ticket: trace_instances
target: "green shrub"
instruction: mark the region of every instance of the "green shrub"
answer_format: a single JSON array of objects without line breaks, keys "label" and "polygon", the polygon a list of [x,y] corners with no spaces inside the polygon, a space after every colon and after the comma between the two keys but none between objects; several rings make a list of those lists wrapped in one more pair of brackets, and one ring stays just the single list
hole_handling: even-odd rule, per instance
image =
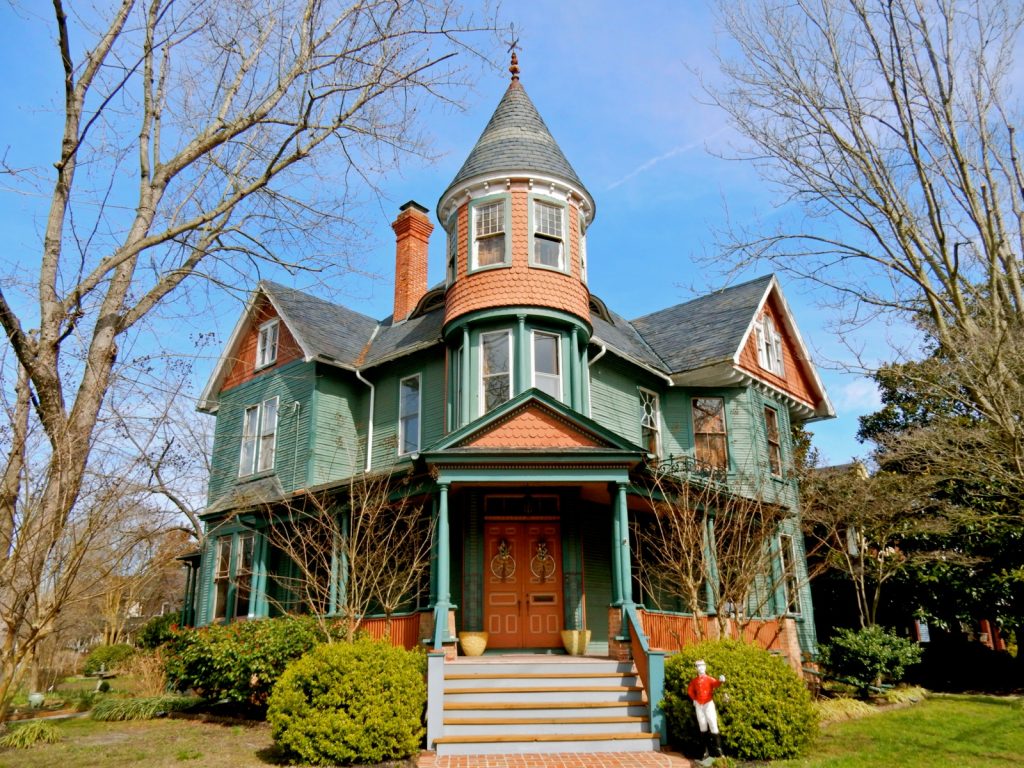
[{"label": "green shrub", "polygon": [[191,689],[204,698],[263,707],[271,689],[289,662],[297,659],[326,638],[317,620],[311,617],[285,617],[182,630],[176,633],[164,648],[166,673],[170,687],[183,692]]},{"label": "green shrub", "polygon": [[855,719],[869,715],[875,714],[877,710],[869,704],[861,700],[847,697],[840,697],[828,699],[821,699],[815,703],[819,721],[823,724]]},{"label": "green shrub", "polygon": [[816,730],[817,716],[805,683],[782,659],[763,650],[735,641],[709,641],[685,648],[666,662],[664,709],[672,740],[690,753],[698,752],[698,728],[693,706],[687,692],[688,683],[695,675],[694,662],[702,657],[707,663],[708,673],[715,677],[725,674],[727,680],[715,695],[723,744],[729,754],[745,760],[771,760],[795,757],[806,747]]},{"label": "green shrub", "polygon": [[15,726],[11,726],[10,731],[0,737],[0,748],[7,748],[26,749],[38,743],[57,743],[62,737],[59,729],[50,722],[36,720]]},{"label": "green shrub", "polygon": [[186,710],[203,701],[197,697],[171,696],[159,696],[154,697],[120,699],[116,698],[107,698],[100,701],[94,706],[91,715],[92,720],[103,721],[150,720],[162,713]]},{"label": "green shrub", "polygon": [[861,696],[867,696],[873,687],[877,689],[883,682],[896,683],[903,679],[907,668],[919,662],[921,658],[920,646],[881,627],[875,626],[858,630],[844,629],[837,631],[830,644],[821,647],[821,662],[830,674],[848,681],[855,686]]},{"label": "green shrub", "polygon": [[90,651],[85,661],[84,674],[89,675],[94,675],[104,671],[112,671],[125,661],[134,653],[134,648],[130,645],[122,644],[99,646]]},{"label": "green shrub", "polygon": [[387,642],[360,637],[353,643],[323,644],[289,666],[275,687],[269,701],[267,716],[275,741],[293,759],[316,765],[331,765],[349,763],[374,763],[411,756],[419,749],[424,734],[423,717],[426,701],[425,658],[422,654],[394,647]]},{"label": "green shrub", "polygon": [[136,637],[136,646],[143,649],[152,650],[157,648],[173,638],[181,616],[176,612],[171,612],[163,615],[154,617],[147,621],[139,631]]}]

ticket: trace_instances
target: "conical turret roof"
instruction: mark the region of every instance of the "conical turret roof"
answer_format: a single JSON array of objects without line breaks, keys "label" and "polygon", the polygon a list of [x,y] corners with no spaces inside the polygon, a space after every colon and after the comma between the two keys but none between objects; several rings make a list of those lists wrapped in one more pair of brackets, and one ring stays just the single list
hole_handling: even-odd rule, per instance
[{"label": "conical turret roof", "polygon": [[584,185],[563,153],[517,77],[512,81],[483,132],[461,168],[443,195],[442,199],[462,181],[477,176],[503,172],[526,171],[561,179],[586,192]]}]

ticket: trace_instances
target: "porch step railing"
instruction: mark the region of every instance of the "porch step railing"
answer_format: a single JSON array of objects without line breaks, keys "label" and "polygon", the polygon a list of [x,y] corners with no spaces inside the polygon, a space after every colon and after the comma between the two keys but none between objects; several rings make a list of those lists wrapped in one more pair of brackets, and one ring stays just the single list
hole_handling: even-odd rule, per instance
[{"label": "porch step railing", "polygon": [[646,691],[651,729],[660,735],[661,743],[667,745],[667,732],[662,703],[665,681],[665,652],[651,648],[635,605],[627,604],[623,609],[630,638],[633,659],[643,686]]}]

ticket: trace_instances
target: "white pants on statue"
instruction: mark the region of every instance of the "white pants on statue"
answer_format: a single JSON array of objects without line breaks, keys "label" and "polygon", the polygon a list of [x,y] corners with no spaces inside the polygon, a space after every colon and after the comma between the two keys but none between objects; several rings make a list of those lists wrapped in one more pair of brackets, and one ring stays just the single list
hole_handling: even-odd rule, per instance
[{"label": "white pants on statue", "polygon": [[693,702],[698,722],[699,728],[702,733],[709,730],[713,734],[718,734],[719,730],[716,706],[713,700],[701,705],[695,701]]}]

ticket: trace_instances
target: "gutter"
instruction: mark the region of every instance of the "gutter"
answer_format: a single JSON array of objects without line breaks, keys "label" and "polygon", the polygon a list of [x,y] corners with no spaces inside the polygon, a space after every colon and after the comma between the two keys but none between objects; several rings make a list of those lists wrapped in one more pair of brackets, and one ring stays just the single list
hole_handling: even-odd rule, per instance
[{"label": "gutter", "polygon": [[[362,376],[362,370],[358,368],[354,370],[356,378],[368,386],[370,391],[369,401],[367,433],[366,452],[366,460],[364,473],[369,473],[372,465],[373,437],[373,432],[375,401],[375,385]],[[380,329],[380,324],[374,330],[365,348],[369,349],[370,345]]]},{"label": "gutter", "polygon": [[[612,351],[625,360],[660,378],[666,382],[669,387],[675,386],[675,383],[671,377],[661,372],[613,347],[611,347]],[[601,340],[596,336],[591,338],[590,342],[599,345],[602,349],[594,359],[589,361],[588,365],[592,365],[597,360],[605,354],[609,347]]]}]

